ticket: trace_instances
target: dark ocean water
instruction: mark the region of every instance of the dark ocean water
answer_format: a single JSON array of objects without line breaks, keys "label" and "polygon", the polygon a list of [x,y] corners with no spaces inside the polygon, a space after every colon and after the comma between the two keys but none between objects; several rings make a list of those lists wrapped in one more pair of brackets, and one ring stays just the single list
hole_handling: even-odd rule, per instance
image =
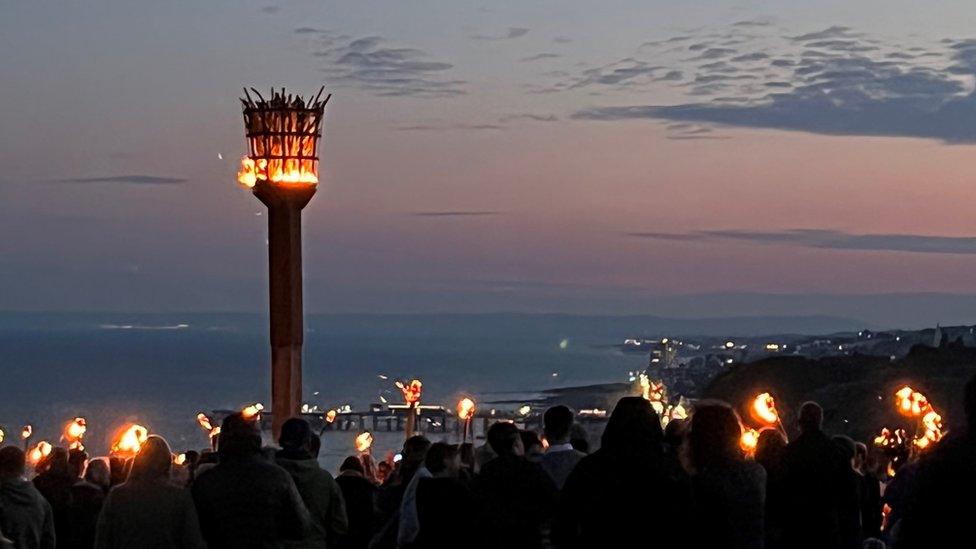
[{"label": "dark ocean water", "polygon": [[[14,439],[23,423],[33,423],[37,439],[57,440],[63,422],[79,414],[89,419],[88,446],[96,453],[107,449],[112,429],[129,420],[138,422],[169,438],[175,449],[204,446],[206,438],[193,419],[198,411],[238,407],[251,402],[268,402],[268,352],[266,320],[263,315],[227,314],[43,314],[1,313],[0,318],[0,426]],[[645,357],[622,353],[615,347],[625,336],[737,332],[743,335],[775,331],[814,332],[853,327],[841,318],[763,319],[668,320],[651,317],[590,317],[500,314],[496,315],[365,315],[311,316],[306,321],[305,364],[305,393],[307,402],[325,408],[344,403],[363,408],[383,394],[395,400],[393,379],[417,376],[424,380],[425,402],[451,405],[462,391],[484,400],[503,399],[506,391],[530,392],[553,387],[626,380],[629,371],[642,367]]]}]

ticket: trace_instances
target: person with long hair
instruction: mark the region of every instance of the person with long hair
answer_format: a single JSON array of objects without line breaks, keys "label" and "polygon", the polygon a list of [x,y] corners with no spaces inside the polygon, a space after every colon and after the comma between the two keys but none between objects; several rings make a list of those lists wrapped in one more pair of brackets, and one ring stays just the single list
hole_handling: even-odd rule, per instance
[{"label": "person with long hair", "polygon": [[692,534],[697,540],[696,547],[720,547],[730,549],[762,549],[764,545],[764,515],[766,474],[761,465],[747,459],[739,445],[742,429],[738,416],[729,405],[719,402],[705,402],[696,405],[691,421],[689,440],[694,504],[692,514]]},{"label": "person with long hair", "polygon": [[205,547],[201,534],[197,515],[193,501],[186,489],[170,482],[172,455],[169,445],[162,437],[152,435],[144,442],[134,460],[127,480],[113,489],[106,498],[97,524],[95,544],[96,549],[119,549],[137,547],[141,549],[196,549]]},{"label": "person with long hair", "polygon": [[660,420],[648,401],[640,397],[624,397],[618,401],[605,428],[599,449],[579,461],[567,478],[559,499],[557,513],[552,526],[552,542],[560,549],[607,547],[645,547],[652,539],[654,547],[682,547],[687,537],[686,516],[691,503],[690,485],[675,458],[665,453]]}]

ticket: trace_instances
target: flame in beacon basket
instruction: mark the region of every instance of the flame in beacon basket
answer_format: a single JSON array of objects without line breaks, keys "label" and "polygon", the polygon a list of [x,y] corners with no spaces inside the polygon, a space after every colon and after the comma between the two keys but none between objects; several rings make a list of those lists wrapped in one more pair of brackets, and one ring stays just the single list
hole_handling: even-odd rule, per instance
[{"label": "flame in beacon basket", "polygon": [[358,435],[355,440],[355,447],[358,452],[363,453],[367,453],[370,449],[373,442],[373,437],[369,431],[365,431]]},{"label": "flame in beacon basket", "polygon": [[768,393],[761,393],[755,397],[751,410],[751,415],[758,421],[768,424],[775,424],[779,419],[778,413],[775,407],[775,402],[772,396]]},{"label": "flame in beacon basket", "polygon": [[303,162],[293,159],[282,160],[274,159],[269,163],[268,159],[260,158],[256,161],[245,155],[241,160],[241,165],[237,178],[239,183],[248,188],[253,188],[259,180],[275,183],[300,184],[318,184],[318,175],[312,170],[307,167],[312,164],[307,160]]},{"label": "flame in beacon basket", "polygon": [[460,420],[467,420],[473,417],[475,410],[475,402],[469,398],[462,398],[457,405],[457,414]]},{"label": "flame in beacon basket", "polygon": [[148,429],[138,424],[127,424],[118,433],[111,447],[111,454],[127,458],[133,457],[137,454],[148,437]]}]

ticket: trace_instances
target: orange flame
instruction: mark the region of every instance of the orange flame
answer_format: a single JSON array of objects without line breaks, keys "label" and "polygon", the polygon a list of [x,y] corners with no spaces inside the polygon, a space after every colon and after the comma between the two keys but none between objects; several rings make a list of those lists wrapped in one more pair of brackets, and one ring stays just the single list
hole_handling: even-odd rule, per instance
[{"label": "orange flame", "polygon": [[759,432],[751,428],[745,428],[742,432],[739,443],[741,449],[749,455],[752,455],[755,451],[759,437]]},{"label": "orange flame", "polygon": [[212,420],[205,413],[201,412],[197,416],[197,421],[201,428],[207,432],[211,432],[215,429]]},{"label": "orange flame", "polygon": [[318,175],[312,167],[313,162],[307,159],[303,163],[296,159],[271,159],[269,168],[269,161],[261,157],[257,161],[245,155],[241,160],[241,166],[237,176],[238,183],[248,188],[253,188],[258,180],[289,184],[309,184],[313,185],[318,183]]},{"label": "orange flame", "polygon": [[184,465],[186,462],[186,455],[185,453],[181,453],[179,454],[174,456],[173,461],[174,465]]},{"label": "orange flame", "polygon": [[28,451],[27,455],[27,459],[31,464],[36,466],[39,462],[50,454],[53,448],[51,444],[43,440],[38,442],[35,446]]},{"label": "orange flame", "polygon": [[899,412],[903,415],[911,417],[920,417],[930,409],[929,403],[926,397],[921,393],[915,391],[909,386],[904,386],[894,394],[898,400],[898,406]]},{"label": "orange flame", "polygon": [[472,399],[465,397],[458,402],[457,407],[457,414],[460,420],[467,420],[473,417],[476,409],[475,403]]},{"label": "orange flame", "polygon": [[370,449],[373,442],[373,437],[369,431],[364,431],[356,437],[355,442],[355,447],[358,452],[363,453],[367,453]]},{"label": "orange flame", "polygon": [[148,429],[138,424],[127,424],[120,429],[111,447],[111,454],[127,458],[133,457],[138,453],[148,436]]},{"label": "orange flame", "polygon": [[241,412],[245,420],[260,419],[260,415],[264,408],[263,404],[259,403],[254,403],[256,404],[249,405],[243,408]]},{"label": "orange flame", "polygon": [[402,392],[405,402],[409,405],[416,405],[420,401],[422,393],[422,382],[418,379],[413,379],[407,385],[398,380],[395,384]]},{"label": "orange flame", "polygon": [[652,407],[659,416],[663,414],[664,410],[664,406],[663,402],[664,396],[664,386],[663,382],[652,382],[645,372],[639,375],[639,384],[641,388],[642,397],[646,400],[650,401]]},{"label": "orange flame", "polygon": [[32,436],[33,432],[32,426],[29,424],[23,426],[21,434],[22,439],[27,440],[25,439],[29,439]]},{"label": "orange flame", "polygon": [[779,419],[778,413],[775,407],[775,402],[772,396],[768,393],[761,393],[755,397],[750,412],[755,420],[768,424],[775,424]]},{"label": "orange flame", "polygon": [[324,417],[325,421],[330,424],[334,423],[335,420],[337,416],[337,412],[335,409],[331,409],[326,412],[326,413]]},{"label": "orange flame", "polygon": [[78,447],[87,430],[87,423],[85,418],[81,417],[76,417],[65,425],[62,438],[74,447]]}]

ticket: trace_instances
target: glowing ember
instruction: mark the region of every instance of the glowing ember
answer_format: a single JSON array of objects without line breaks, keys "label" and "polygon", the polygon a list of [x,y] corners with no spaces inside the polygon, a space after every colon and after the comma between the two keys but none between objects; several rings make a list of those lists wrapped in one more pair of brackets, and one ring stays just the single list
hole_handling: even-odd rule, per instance
[{"label": "glowing ember", "polygon": [[148,436],[148,431],[145,427],[135,424],[128,424],[121,429],[115,439],[111,447],[111,454],[128,458],[134,457],[138,453]]},{"label": "glowing ember", "polygon": [[404,401],[409,405],[414,405],[420,402],[422,391],[422,382],[418,379],[413,379],[408,384],[398,381],[395,383],[396,387],[400,389],[403,395]]},{"label": "glowing ember", "polygon": [[744,428],[739,441],[741,449],[748,454],[754,453],[759,440],[759,432],[751,428]]},{"label": "glowing ember", "polygon": [[895,395],[898,401],[898,409],[901,414],[911,417],[920,417],[931,408],[926,397],[922,394],[913,390],[910,386],[905,386],[897,391]]},{"label": "glowing ember", "polygon": [[768,424],[776,424],[779,420],[778,412],[775,407],[775,402],[772,396],[768,393],[761,393],[755,397],[750,412],[755,420]]},{"label": "glowing ember", "polygon": [[335,420],[337,416],[337,411],[334,409],[329,409],[324,416],[325,421],[330,424],[332,424]]},{"label": "glowing ember", "polygon": [[84,417],[76,417],[73,420],[66,424],[63,433],[63,439],[73,447],[77,448],[81,445],[81,441],[87,430],[87,423]]},{"label": "glowing ember", "polygon": [[23,426],[21,434],[22,439],[27,440],[25,439],[29,439],[32,435],[33,431],[31,424],[28,424]]},{"label": "glowing ember", "polygon": [[457,405],[457,414],[460,420],[467,420],[473,417],[475,412],[475,402],[469,398],[462,398]]},{"label": "glowing ember", "polygon": [[370,449],[373,442],[373,437],[369,431],[365,431],[358,435],[355,440],[355,447],[358,452],[363,453],[367,453]]},{"label": "glowing ember", "polygon": [[27,453],[27,459],[29,463],[36,466],[41,460],[49,455],[53,448],[51,444],[44,440],[40,441],[32,448]]},{"label": "glowing ember", "polygon": [[263,404],[259,403],[254,404],[244,407],[241,412],[245,420],[249,420],[260,419],[260,415],[264,408]]}]

